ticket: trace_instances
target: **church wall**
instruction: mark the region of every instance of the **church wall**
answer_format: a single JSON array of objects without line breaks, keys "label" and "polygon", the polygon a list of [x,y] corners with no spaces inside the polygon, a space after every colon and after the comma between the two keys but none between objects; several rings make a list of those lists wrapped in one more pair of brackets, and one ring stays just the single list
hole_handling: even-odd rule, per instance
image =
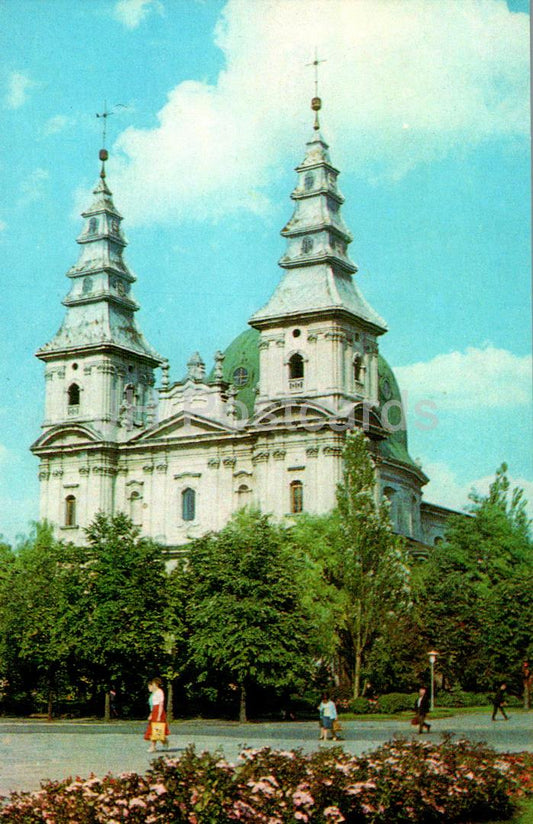
[{"label": "church wall", "polygon": [[[304,396],[321,401],[331,408],[338,410],[349,400],[364,399],[376,403],[378,399],[378,376],[377,345],[375,337],[356,324],[349,324],[323,317],[310,321],[302,320],[298,322],[270,327],[261,333],[260,350],[260,390],[258,406],[282,398]],[[291,358],[296,355],[303,359],[303,378],[290,379],[290,368]],[[361,365],[359,380],[355,380],[355,361],[358,357]]]}]

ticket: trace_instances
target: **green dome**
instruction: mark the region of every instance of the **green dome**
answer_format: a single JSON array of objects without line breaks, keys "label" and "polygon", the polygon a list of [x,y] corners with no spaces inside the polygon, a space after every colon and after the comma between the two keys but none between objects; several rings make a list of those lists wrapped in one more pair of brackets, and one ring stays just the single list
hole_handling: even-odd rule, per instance
[{"label": "green dome", "polygon": [[[387,439],[379,443],[379,452],[384,457],[414,466],[417,466],[408,453],[406,419],[399,387],[393,372],[391,368],[383,356],[379,353],[378,363],[379,386],[378,390],[380,409],[385,408],[384,423],[387,423],[396,430],[391,432]],[[396,429],[401,423],[403,418],[403,427]]]},{"label": "green dome", "polygon": [[[233,384],[237,390],[236,399],[245,405],[248,411],[248,417],[253,414],[256,395],[256,389],[259,379],[259,350],[258,346],[260,334],[257,330],[251,328],[241,333],[227,348],[224,353],[223,372],[223,380]],[[213,380],[213,371],[208,378]]]},{"label": "green dome", "polygon": [[[227,348],[224,353],[225,357],[223,364],[223,379],[229,383],[233,383],[237,389],[237,399],[246,406],[249,417],[253,414],[256,395],[256,389],[259,379],[259,345],[260,334],[256,329],[250,328],[241,333]],[[379,354],[378,359],[379,387],[379,396],[380,408],[386,406],[386,419],[392,427],[398,426],[404,414],[399,387],[393,372],[386,360]],[[390,433],[387,439],[379,443],[379,450],[382,456],[414,467],[416,465],[408,453],[406,428],[402,428]],[[208,378],[213,380],[213,371]]]}]

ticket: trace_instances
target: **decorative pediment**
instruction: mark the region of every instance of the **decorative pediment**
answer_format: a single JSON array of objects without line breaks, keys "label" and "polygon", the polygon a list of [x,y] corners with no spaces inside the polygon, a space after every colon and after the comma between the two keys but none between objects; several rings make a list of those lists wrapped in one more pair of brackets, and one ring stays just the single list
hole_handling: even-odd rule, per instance
[{"label": "decorative pediment", "polygon": [[161,422],[151,429],[145,431],[134,437],[131,441],[151,441],[164,439],[188,438],[197,435],[235,434],[235,428],[214,420],[207,419],[200,415],[182,411],[167,420]]},{"label": "decorative pediment", "polygon": [[275,403],[261,410],[251,423],[254,428],[272,425],[277,426],[285,423],[292,426],[299,423],[303,425],[307,423],[315,422],[319,419],[325,420],[336,417],[332,411],[319,404],[309,401],[305,402],[293,400]]},{"label": "decorative pediment", "polygon": [[31,450],[54,447],[69,447],[91,443],[97,443],[102,439],[93,428],[84,424],[70,424],[58,424],[45,432],[33,443]]}]

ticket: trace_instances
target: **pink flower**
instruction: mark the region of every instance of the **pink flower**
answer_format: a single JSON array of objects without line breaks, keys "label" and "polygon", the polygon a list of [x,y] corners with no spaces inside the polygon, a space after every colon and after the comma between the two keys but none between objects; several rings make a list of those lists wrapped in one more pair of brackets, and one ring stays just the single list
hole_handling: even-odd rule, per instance
[{"label": "pink flower", "polygon": [[332,824],[340,824],[346,820],[342,814],[337,806],[330,806],[324,809],[324,816],[332,822]]},{"label": "pink flower", "polygon": [[293,794],[293,803],[297,806],[305,805],[312,806],[314,803],[314,798],[305,790],[298,788]]}]

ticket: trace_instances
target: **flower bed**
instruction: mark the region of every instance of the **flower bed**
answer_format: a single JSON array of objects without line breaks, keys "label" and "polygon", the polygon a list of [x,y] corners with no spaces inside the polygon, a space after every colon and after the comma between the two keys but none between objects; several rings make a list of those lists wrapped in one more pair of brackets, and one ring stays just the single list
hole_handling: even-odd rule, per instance
[{"label": "flower bed", "polygon": [[510,816],[516,799],[533,793],[532,756],[528,754],[499,754],[486,746],[445,739],[442,744],[398,739],[365,756],[353,757],[337,746],[306,755],[297,751],[243,750],[236,766],[214,753],[197,754],[192,746],[179,758],[159,758],[143,777],[134,773],[86,779],[77,778],[43,784],[41,790],[33,793],[12,793],[0,810],[0,820],[16,824],[155,824],[229,824],[233,822],[253,822],[257,824],[284,824],[291,821],[312,824],[400,824],[471,821]]}]

